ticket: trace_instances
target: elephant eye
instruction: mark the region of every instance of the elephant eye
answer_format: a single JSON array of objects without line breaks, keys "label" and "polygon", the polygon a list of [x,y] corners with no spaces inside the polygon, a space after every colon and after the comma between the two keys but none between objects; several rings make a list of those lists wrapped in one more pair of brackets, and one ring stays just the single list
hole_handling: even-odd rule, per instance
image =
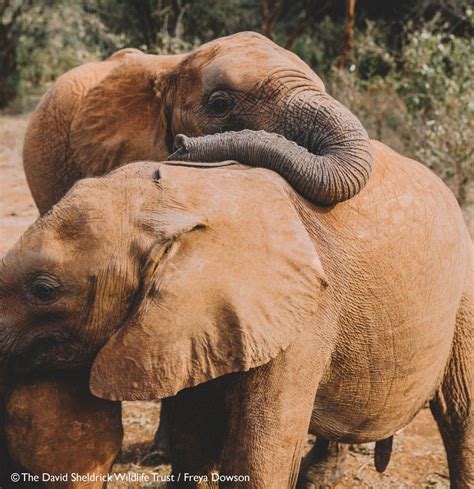
[{"label": "elephant eye", "polygon": [[36,275],[33,279],[28,285],[28,291],[33,300],[44,303],[48,303],[53,302],[57,298],[57,294],[60,287],[60,285],[55,279],[48,275]]},{"label": "elephant eye", "polygon": [[226,114],[232,109],[234,104],[233,100],[226,92],[222,91],[217,91],[212,93],[207,102],[206,107],[207,111],[213,115],[217,115],[221,116]]}]

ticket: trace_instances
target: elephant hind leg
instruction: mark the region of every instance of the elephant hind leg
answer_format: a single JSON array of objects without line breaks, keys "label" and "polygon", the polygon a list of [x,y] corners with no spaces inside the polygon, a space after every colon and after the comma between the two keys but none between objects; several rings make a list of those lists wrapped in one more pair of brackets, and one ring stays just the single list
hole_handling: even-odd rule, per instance
[{"label": "elephant hind leg", "polygon": [[345,460],[348,449],[348,445],[332,442],[322,438],[318,437],[314,445],[303,460],[300,470],[297,487],[299,489],[314,489],[332,487],[339,483],[342,478]]},{"label": "elephant hind leg", "polygon": [[443,382],[430,404],[431,410],[441,433],[447,454],[451,485],[451,489],[461,489],[474,488],[474,354],[474,290],[472,289],[463,297],[456,320],[456,328],[451,357]]}]

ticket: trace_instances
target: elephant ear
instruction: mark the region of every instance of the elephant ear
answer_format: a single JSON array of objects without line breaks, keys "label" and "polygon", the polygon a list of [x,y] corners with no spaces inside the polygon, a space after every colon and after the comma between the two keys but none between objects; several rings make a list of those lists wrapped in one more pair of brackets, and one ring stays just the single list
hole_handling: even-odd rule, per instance
[{"label": "elephant ear", "polygon": [[169,153],[167,144],[172,145],[168,132],[164,94],[168,70],[176,63],[179,56],[156,56],[132,53],[119,54],[121,62],[98,84],[89,92],[72,121],[70,138],[72,155],[81,172],[83,177],[101,175],[131,161],[165,159]]},{"label": "elephant ear", "polygon": [[[167,201],[176,205],[175,209],[152,213],[142,219],[144,228],[155,229],[156,240],[141,271],[142,285],[137,306],[126,323],[100,351],[93,365],[90,384],[92,392],[99,397],[114,400],[142,400],[169,397],[181,390],[233,372],[244,371],[265,364],[282,352],[312,320],[320,296],[327,284],[322,267],[314,246],[288,197],[285,184],[274,184],[281,178],[266,170],[191,170],[177,167],[167,172],[173,173],[173,186],[160,186]],[[193,178],[180,177],[192,174]]]}]

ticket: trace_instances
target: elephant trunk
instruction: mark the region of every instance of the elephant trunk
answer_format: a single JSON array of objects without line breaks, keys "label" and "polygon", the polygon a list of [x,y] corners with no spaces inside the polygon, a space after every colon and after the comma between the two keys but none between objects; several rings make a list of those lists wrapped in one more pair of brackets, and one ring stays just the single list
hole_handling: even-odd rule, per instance
[{"label": "elephant trunk", "polygon": [[313,91],[310,97],[304,94],[292,98],[289,110],[283,110],[273,130],[279,134],[262,131],[244,130],[237,132],[229,132],[191,138],[181,135],[177,136],[175,143],[179,149],[169,158],[188,161],[203,161],[212,162],[233,159],[248,165],[267,168],[275,171],[284,177],[294,189],[310,202],[322,204],[333,204],[349,199],[358,193],[365,185],[370,175],[372,163],[368,135],[358,119],[345,107],[325,93],[318,92],[315,96]]}]

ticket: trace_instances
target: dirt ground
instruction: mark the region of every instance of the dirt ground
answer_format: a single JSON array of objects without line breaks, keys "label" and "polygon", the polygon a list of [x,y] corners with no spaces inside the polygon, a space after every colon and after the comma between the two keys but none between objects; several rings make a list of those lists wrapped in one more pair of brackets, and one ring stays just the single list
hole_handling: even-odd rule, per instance
[{"label": "dirt ground", "polygon": [[[445,488],[449,486],[447,466],[441,441],[435,424],[428,409],[424,409],[409,426],[396,435],[391,462],[384,474],[378,474],[374,469],[372,444],[351,447],[347,461],[344,479],[337,487],[341,489],[362,488],[388,488],[392,489],[419,488]],[[15,242],[29,224],[36,219],[37,213],[27,186],[21,163],[21,147],[28,116],[0,116],[0,256]],[[114,472],[141,472],[166,474],[169,470],[169,466],[161,465],[152,447],[153,434],[158,423],[160,406],[160,402],[124,402],[123,419],[125,430],[125,438],[123,450],[114,467]],[[115,482],[108,486],[114,489],[125,487],[141,487],[137,484]],[[472,234],[473,214],[472,210],[464,212]]]}]

